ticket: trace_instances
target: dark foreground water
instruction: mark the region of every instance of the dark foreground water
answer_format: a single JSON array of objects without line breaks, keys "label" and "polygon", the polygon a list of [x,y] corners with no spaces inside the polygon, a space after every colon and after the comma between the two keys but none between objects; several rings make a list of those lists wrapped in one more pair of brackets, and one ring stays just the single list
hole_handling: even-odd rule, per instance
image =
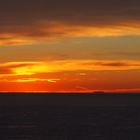
[{"label": "dark foreground water", "polygon": [[[5,100],[5,104],[1,104],[0,109],[0,140],[140,140],[140,106],[138,102],[138,97],[140,100],[140,95],[130,96],[125,95],[126,101],[119,103],[124,97],[120,95],[118,96],[110,95],[98,95],[94,96],[88,95],[80,95],[76,96],[72,95],[72,97],[69,95],[61,95],[60,94],[61,98],[56,95],[47,95],[43,97],[39,95],[34,98],[34,96],[22,95],[15,95],[11,96],[7,95],[0,95],[1,101]],[[102,105],[99,99],[105,100]],[[119,104],[113,104],[112,101],[117,102]],[[37,97],[39,102],[35,104],[35,101],[37,101]],[[18,99],[18,103],[14,104]],[[41,105],[41,98],[43,103]],[[55,98],[55,103],[53,99],[53,98]],[[56,102],[58,98],[59,102]],[[94,104],[91,104],[92,100]],[[94,101],[97,101],[95,105]],[[34,101],[34,104],[30,103]],[[79,100],[80,104],[77,103]],[[88,104],[89,99],[90,103]],[[77,100],[73,99],[77,98]],[[20,105],[20,101],[22,102]],[[99,102],[100,104],[96,104]],[[135,100],[137,103],[136,105]],[[43,99],[46,98],[46,100]],[[67,99],[70,98],[70,100]]]}]

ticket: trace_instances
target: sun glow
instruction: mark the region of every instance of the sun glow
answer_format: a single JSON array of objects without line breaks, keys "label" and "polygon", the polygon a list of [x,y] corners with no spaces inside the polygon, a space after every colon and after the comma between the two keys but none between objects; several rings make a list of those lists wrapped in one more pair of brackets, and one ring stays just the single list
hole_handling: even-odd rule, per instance
[{"label": "sun glow", "polygon": [[31,69],[24,67],[26,68],[20,68],[14,69],[14,73],[18,75],[30,75],[34,74],[34,72],[30,70]]},{"label": "sun glow", "polygon": [[[88,60],[61,60],[63,61],[38,62],[18,62],[3,64],[0,65],[1,71],[4,73],[0,75],[1,76],[7,76],[8,74],[12,76],[21,75],[21,76],[31,75],[42,73],[49,73],[58,72],[73,71],[88,70],[101,71],[110,70],[114,71],[119,70],[132,70],[139,69],[140,67],[140,62],[138,61],[108,61]],[[7,71],[6,73],[4,72]]]},{"label": "sun glow", "polygon": [[46,72],[49,71],[49,67],[46,65],[41,64],[43,63],[38,64],[40,63],[37,64],[32,66],[31,64],[31,66],[19,67],[18,67],[14,69],[13,70],[16,75],[32,75],[38,73]]}]

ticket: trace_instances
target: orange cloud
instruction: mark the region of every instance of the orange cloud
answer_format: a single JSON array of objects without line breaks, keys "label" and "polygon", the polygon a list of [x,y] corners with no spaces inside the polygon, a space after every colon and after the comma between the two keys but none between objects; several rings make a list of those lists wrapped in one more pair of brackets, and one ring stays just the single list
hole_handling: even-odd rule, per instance
[{"label": "orange cloud", "polygon": [[0,65],[0,76],[15,75],[33,75],[39,73],[45,73],[71,71],[87,70],[96,71],[113,70],[113,71],[118,70],[131,70],[140,69],[140,62],[138,61],[110,61],[104,60],[106,61],[90,60],[63,60],[61,61],[57,61],[39,62],[12,62],[1,64]]},{"label": "orange cloud", "polygon": [[37,23],[33,23],[33,25],[32,27],[28,26],[22,27],[10,27],[8,31],[2,31],[5,33],[0,33],[0,43],[1,47],[3,45],[17,45],[32,44],[41,41],[48,41],[62,38],[67,37],[83,37],[81,36],[88,37],[96,37],[115,36],[136,35],[140,35],[140,28],[139,23],[135,24],[127,22],[129,23],[126,24],[120,23],[120,25],[113,25],[109,26],[103,25],[87,25],[78,25],[60,22],[56,21],[57,22],[39,21]]},{"label": "orange cloud", "polygon": [[46,82],[55,83],[61,79],[53,79],[47,78],[49,79],[45,78],[44,79],[42,78],[17,78],[15,79],[0,79],[0,82],[12,82],[23,83],[36,82]]},{"label": "orange cloud", "polygon": [[102,1],[96,0],[93,1],[89,0],[72,0],[68,1],[62,0],[38,0],[22,1],[14,0],[10,1],[10,0],[6,1],[0,1],[0,18],[1,16],[0,25],[0,45],[17,45],[34,43],[34,42],[42,40],[47,40],[51,38],[59,38],[67,36],[96,36],[100,37],[105,36],[110,36],[131,35],[140,35],[140,4],[139,0],[128,1],[116,0],[100,0]]},{"label": "orange cloud", "polygon": [[[8,62],[6,63],[1,63],[0,66],[0,76],[5,75],[3,76],[10,75],[15,75],[19,72],[15,73],[15,71],[14,73],[15,69],[21,69],[21,71],[20,75],[22,75],[22,69],[24,73],[25,71],[27,75],[32,73],[28,73],[27,69],[29,69],[35,65],[39,64],[37,63],[39,62]],[[26,68],[26,69],[24,72],[24,68]]]}]

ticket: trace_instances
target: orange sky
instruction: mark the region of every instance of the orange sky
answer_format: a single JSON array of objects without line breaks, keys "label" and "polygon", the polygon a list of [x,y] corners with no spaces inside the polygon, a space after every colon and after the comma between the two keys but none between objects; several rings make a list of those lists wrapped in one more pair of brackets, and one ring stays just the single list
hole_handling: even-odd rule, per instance
[{"label": "orange sky", "polygon": [[27,91],[34,92],[43,92],[47,91],[56,92],[65,92],[63,91],[72,92],[82,92],[105,91],[133,91],[138,92],[139,90],[140,77],[140,73],[139,69],[140,65],[138,62],[132,61],[123,62],[103,61],[88,61],[90,60],[84,61],[62,61],[63,60],[55,62],[30,62],[6,63],[0,66],[2,71],[3,68],[3,74],[0,75],[1,79],[0,80],[0,86],[1,84],[0,90],[6,92],[4,91],[29,92]]},{"label": "orange sky", "polygon": [[101,0],[101,2],[98,0],[90,1],[92,0],[73,0],[69,1],[59,0],[39,0],[30,0],[30,2],[13,0],[12,3],[10,0],[0,1],[0,18],[1,16],[0,25],[0,92],[79,92],[91,92],[96,91],[119,92],[140,92],[140,17],[140,2],[137,0],[130,1],[114,0]]}]

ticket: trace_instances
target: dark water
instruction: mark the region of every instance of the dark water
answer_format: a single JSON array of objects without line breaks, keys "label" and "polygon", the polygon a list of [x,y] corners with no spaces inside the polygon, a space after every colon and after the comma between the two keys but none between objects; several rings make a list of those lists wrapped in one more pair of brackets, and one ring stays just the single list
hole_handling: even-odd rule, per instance
[{"label": "dark water", "polygon": [[7,139],[12,140],[105,140],[109,139],[114,140],[129,140],[140,139],[140,108],[138,107],[98,107],[68,107],[58,106],[60,107],[54,106],[27,106],[25,107],[8,107],[0,109],[0,138],[3,140]]},{"label": "dark water", "polygon": [[114,106],[108,105],[100,105],[95,106],[89,105],[51,105],[25,105],[27,106],[21,105],[12,105],[8,104],[10,105],[5,105],[0,107],[0,140],[140,140],[140,105],[118,105]]}]

